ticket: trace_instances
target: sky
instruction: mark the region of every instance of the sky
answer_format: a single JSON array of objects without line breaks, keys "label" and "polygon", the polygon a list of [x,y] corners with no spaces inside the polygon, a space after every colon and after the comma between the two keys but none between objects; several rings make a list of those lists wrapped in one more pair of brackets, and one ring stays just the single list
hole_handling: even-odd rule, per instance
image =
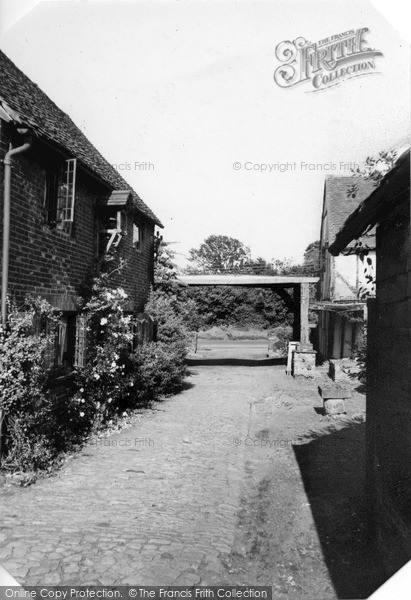
[{"label": "sky", "polygon": [[[366,157],[391,147],[409,134],[410,86],[408,44],[370,3],[361,1],[231,0],[132,0],[122,1],[54,0],[40,3],[3,33],[0,48],[68,114],[92,142],[117,169],[164,223],[163,239],[172,243],[181,265],[190,248],[199,246],[208,235],[219,234],[235,237],[251,248],[252,255],[272,259],[290,258],[299,263],[308,244],[319,239],[324,179],[327,174],[350,175],[349,164],[361,164]],[[312,42],[359,27],[369,27],[366,40],[384,55],[376,58],[376,72],[315,93],[310,83],[284,90],[274,82],[273,75],[279,64],[274,51],[279,42],[303,37]],[[281,173],[276,163],[297,163]],[[273,170],[262,170],[261,165],[274,165]],[[329,171],[331,162],[337,170]]]}]

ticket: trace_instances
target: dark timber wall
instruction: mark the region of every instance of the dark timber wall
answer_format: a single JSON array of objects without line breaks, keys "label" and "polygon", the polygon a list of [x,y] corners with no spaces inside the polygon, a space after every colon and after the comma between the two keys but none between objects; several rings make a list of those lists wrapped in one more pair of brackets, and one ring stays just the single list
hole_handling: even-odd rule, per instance
[{"label": "dark timber wall", "polygon": [[373,511],[372,518],[378,543],[388,575],[392,574],[411,558],[411,327],[410,219],[409,194],[401,205],[381,222],[377,230],[377,299],[369,303],[368,345],[367,406],[368,482]]}]

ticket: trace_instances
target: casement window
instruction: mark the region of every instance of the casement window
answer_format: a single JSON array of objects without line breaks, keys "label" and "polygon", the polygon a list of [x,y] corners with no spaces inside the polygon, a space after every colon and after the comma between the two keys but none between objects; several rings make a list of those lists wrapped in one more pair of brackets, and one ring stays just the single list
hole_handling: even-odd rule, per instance
[{"label": "casement window", "polygon": [[134,223],[133,224],[133,238],[132,240],[133,248],[140,250],[142,249],[143,235],[143,228],[140,224]]},{"label": "casement window", "polygon": [[[63,314],[60,319],[55,332],[55,336],[46,349],[45,358],[45,369],[50,370],[72,367],[74,362],[76,335],[76,315],[72,314]],[[45,327],[46,333],[50,332],[50,324],[46,322]]]},{"label": "casement window", "polygon": [[55,165],[51,166],[47,169],[46,176],[45,203],[47,214],[47,218],[49,225],[67,233],[72,234],[73,228],[75,201],[76,181],[76,158],[66,160],[57,166]]},{"label": "casement window", "polygon": [[113,211],[112,209],[102,208],[104,209],[100,209],[97,246],[99,258],[107,254],[110,250],[118,247],[127,229],[127,220],[126,213],[122,210]]}]

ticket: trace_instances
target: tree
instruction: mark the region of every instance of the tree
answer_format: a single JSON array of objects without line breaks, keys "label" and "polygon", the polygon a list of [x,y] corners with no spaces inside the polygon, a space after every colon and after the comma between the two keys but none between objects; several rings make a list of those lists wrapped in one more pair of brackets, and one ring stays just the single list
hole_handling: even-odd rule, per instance
[{"label": "tree", "polygon": [[250,255],[250,249],[237,239],[226,236],[218,235],[211,235],[205,239],[198,249],[193,248],[189,252],[189,260],[192,264],[194,268],[189,268],[190,272],[196,271],[207,272],[212,274],[229,273],[239,273],[244,266],[249,264],[251,260]]},{"label": "tree", "polygon": [[320,242],[319,240],[309,244],[305,250],[304,254],[304,258],[303,265],[306,271],[314,274],[318,272],[320,268],[319,258],[320,248]]},{"label": "tree", "polygon": [[169,243],[164,241],[162,238],[157,238],[154,266],[154,289],[169,294],[176,293],[179,287],[177,279],[177,273],[176,266],[174,262],[175,254],[171,248]]},{"label": "tree", "polygon": [[[156,310],[152,309],[158,302],[162,308],[167,305],[181,321],[188,330],[197,330],[202,323],[197,313],[197,307],[193,299],[188,298],[184,288],[178,280],[177,275],[177,268],[174,262],[175,256],[174,251],[170,248],[170,244],[160,239],[157,245],[154,264],[154,290],[150,297],[150,301],[146,308],[156,316]],[[164,315],[168,314],[165,308],[163,311]]]}]

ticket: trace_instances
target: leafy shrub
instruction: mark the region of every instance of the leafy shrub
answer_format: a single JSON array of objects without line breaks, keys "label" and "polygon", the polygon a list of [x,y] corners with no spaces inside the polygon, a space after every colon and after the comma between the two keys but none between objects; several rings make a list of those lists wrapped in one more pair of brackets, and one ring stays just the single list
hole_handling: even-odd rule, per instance
[{"label": "leafy shrub", "polygon": [[150,296],[144,309],[155,319],[157,326],[157,340],[163,343],[180,341],[185,344],[187,336],[187,329],[184,324],[182,314],[178,299],[175,295],[168,296],[161,291],[153,291]]},{"label": "leafy shrub", "polygon": [[293,331],[292,327],[288,326],[283,327],[279,326],[270,332],[271,345],[271,349],[276,353],[282,356],[287,356],[288,348],[289,341],[291,341],[293,336]]},{"label": "leafy shrub", "polygon": [[185,363],[186,347],[180,341],[168,343],[160,342],[148,343],[141,346],[134,354],[132,358],[134,368],[133,371],[134,399],[140,403],[145,402],[161,395],[168,395],[180,391],[184,378],[187,373],[187,368]]},{"label": "leafy shrub", "polygon": [[44,434],[39,434],[32,419],[30,420],[21,415],[21,418],[13,417],[9,418],[7,423],[8,435],[8,451],[3,466],[10,470],[23,471],[34,471],[43,470],[49,468],[52,464],[56,454],[50,441]]},{"label": "leafy shrub", "polygon": [[[168,296],[160,290],[152,292],[146,306],[145,310],[151,314],[156,321],[157,329],[157,341],[153,344],[146,344],[137,350],[135,359],[140,366],[136,371],[141,383],[141,389],[152,387],[161,395],[175,392],[179,390],[187,373],[185,360],[190,342],[187,329],[184,323],[183,311],[180,310],[178,298],[174,295]],[[149,381],[155,382],[150,385]]]},{"label": "leafy shrub", "polygon": [[[10,307],[7,329],[0,331],[0,349],[2,364],[2,368],[0,372],[1,402],[2,409],[9,415],[18,414],[33,405],[39,405],[44,399],[44,387],[46,380],[46,376],[44,368],[46,352],[52,343],[57,323],[57,319],[47,302],[28,297],[24,309],[19,311],[15,305]],[[41,322],[47,320],[50,325],[46,334],[46,329],[41,330]]]},{"label": "leafy shrub", "polygon": [[49,377],[45,367],[46,357],[54,346],[54,339],[59,316],[46,301],[28,296],[20,311],[15,305],[10,306],[7,330],[0,331],[0,351],[2,359],[2,368],[0,372],[0,405],[4,415],[3,467],[12,470],[40,470],[49,468],[53,459],[61,452],[69,448],[77,436],[69,434],[77,428],[73,420],[72,399],[64,399],[64,406],[56,398],[49,387]]}]

